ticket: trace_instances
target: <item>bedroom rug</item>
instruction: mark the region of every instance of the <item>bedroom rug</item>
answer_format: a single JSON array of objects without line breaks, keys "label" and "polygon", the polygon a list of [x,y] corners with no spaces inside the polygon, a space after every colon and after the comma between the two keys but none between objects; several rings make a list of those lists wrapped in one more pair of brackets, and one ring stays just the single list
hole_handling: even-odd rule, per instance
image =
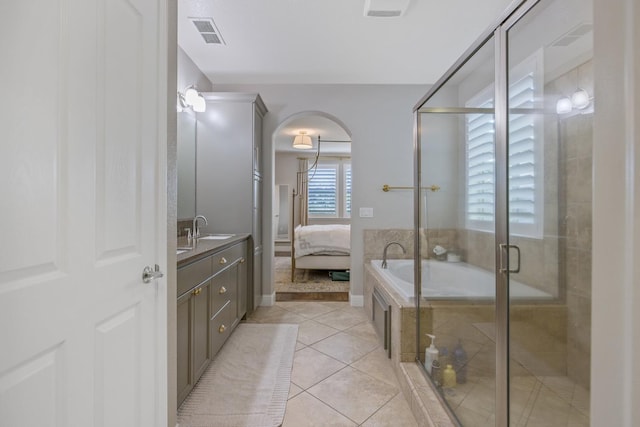
[{"label": "bedroom rug", "polygon": [[274,271],[275,281],[274,286],[276,293],[276,300],[280,301],[296,299],[297,300],[319,300],[342,301],[348,301],[348,294],[350,285],[350,281],[332,281],[328,270],[306,270],[298,269],[296,272],[295,281],[291,282],[291,262],[290,257],[274,257]]},{"label": "bedroom rug", "polygon": [[276,427],[282,425],[290,386],[290,379],[298,330],[298,325],[276,324],[253,324],[241,323],[236,329],[213,360],[193,390],[178,410],[178,423],[180,427],[210,426],[225,427]]}]

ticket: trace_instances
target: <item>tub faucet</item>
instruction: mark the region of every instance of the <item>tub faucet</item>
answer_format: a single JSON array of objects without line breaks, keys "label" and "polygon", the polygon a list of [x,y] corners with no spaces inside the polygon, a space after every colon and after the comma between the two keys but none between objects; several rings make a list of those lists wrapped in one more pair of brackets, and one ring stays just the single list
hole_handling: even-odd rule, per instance
[{"label": "tub faucet", "polygon": [[200,219],[204,220],[205,225],[208,225],[208,221],[204,215],[197,215],[193,220],[193,226],[192,230],[193,238],[195,241],[199,236],[200,238],[200,234],[198,226],[198,219]]},{"label": "tub faucet", "polygon": [[404,255],[405,253],[406,255],[406,251],[404,247],[398,242],[393,241],[386,244],[383,251],[383,258],[381,263],[381,267],[384,269],[388,268],[387,267],[387,251],[390,245],[398,245],[402,250]]}]

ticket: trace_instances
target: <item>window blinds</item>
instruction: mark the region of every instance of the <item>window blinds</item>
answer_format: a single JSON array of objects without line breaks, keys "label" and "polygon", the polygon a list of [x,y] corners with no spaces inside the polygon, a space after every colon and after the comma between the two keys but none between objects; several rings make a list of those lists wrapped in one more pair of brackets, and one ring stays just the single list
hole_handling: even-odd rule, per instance
[{"label": "window blinds", "polygon": [[344,202],[345,210],[345,217],[350,217],[351,211],[351,165],[344,165],[344,183],[345,187],[344,191],[345,203]]},{"label": "window blinds", "polygon": [[[536,171],[540,165],[536,165],[536,134],[534,110],[535,96],[535,87],[534,72],[529,72],[511,83],[509,89],[509,145],[508,149],[509,213],[510,223],[535,225],[538,218],[537,206],[540,202],[536,197]],[[469,114],[466,118],[467,156],[467,224],[470,228],[490,230],[495,217],[495,131],[493,114]],[[483,108],[493,108],[493,97],[467,106]]]},{"label": "window blinds", "polygon": [[[536,212],[536,194],[535,135],[533,110],[534,106],[534,80],[533,73],[529,73],[511,84],[509,90],[509,166],[508,170],[509,192],[509,223],[534,224]],[[515,114],[513,110],[522,110],[531,109],[530,113]]]},{"label": "window blinds", "polygon": [[333,165],[331,166],[318,166],[316,169],[309,172],[308,189],[308,212],[310,216],[337,216],[337,166]]},{"label": "window blinds", "polygon": [[[490,227],[494,220],[495,200],[495,158],[494,145],[495,135],[493,114],[469,114],[467,118],[467,215],[468,221],[488,222],[486,228]],[[493,108],[493,100],[490,99],[474,107],[487,108]]]}]

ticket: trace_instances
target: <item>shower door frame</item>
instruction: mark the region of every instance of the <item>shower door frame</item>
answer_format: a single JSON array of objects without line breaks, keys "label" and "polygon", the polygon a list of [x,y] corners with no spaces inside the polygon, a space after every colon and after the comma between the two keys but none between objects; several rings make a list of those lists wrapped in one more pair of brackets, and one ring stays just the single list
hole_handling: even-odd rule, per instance
[{"label": "shower door frame", "polygon": [[[496,373],[495,418],[497,427],[508,427],[510,418],[509,361],[509,311],[510,307],[509,286],[510,263],[509,256],[508,160],[509,122],[508,89],[508,32],[515,25],[534,7],[543,0],[514,0],[496,22],[488,28],[420,100],[414,108],[414,248],[414,292],[416,304],[416,312],[420,313],[421,287],[421,270],[420,205],[422,174],[421,167],[422,151],[420,145],[421,113],[469,113],[470,108],[423,108],[424,104],[434,95],[488,42],[493,38],[495,66],[494,93],[495,141],[495,186],[495,264],[496,286],[495,304],[496,344]],[[424,369],[420,359],[421,350],[419,337],[421,336],[419,314],[416,319],[416,363]],[[445,404],[446,411],[455,417],[450,408]]]}]

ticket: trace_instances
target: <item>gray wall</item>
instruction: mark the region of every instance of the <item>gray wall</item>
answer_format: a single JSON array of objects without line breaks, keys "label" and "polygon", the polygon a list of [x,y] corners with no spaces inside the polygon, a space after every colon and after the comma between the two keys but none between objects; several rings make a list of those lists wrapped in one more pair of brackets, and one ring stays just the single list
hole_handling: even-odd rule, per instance
[{"label": "gray wall", "polygon": [[[264,241],[273,246],[272,225],[272,192],[275,181],[273,136],[281,123],[291,115],[306,111],[320,111],[334,116],[344,123],[352,135],[352,181],[353,193],[351,289],[352,304],[361,305],[363,292],[363,229],[408,228],[413,226],[412,191],[400,191],[385,193],[381,190],[383,183],[395,186],[411,186],[413,182],[413,107],[429,88],[425,85],[216,85],[216,91],[259,92],[269,109],[264,125],[265,209],[263,228],[267,234]],[[263,296],[267,304],[272,301],[274,291],[272,265],[269,259],[265,259]],[[374,218],[359,218],[359,207],[373,207]],[[265,247],[265,253],[272,257],[273,248]]]},{"label": "gray wall", "polygon": [[200,92],[205,92],[212,91],[213,86],[211,82],[200,70],[191,59],[184,51],[183,49],[178,46],[177,59],[177,90],[183,92],[186,87],[190,85],[195,85]]}]

